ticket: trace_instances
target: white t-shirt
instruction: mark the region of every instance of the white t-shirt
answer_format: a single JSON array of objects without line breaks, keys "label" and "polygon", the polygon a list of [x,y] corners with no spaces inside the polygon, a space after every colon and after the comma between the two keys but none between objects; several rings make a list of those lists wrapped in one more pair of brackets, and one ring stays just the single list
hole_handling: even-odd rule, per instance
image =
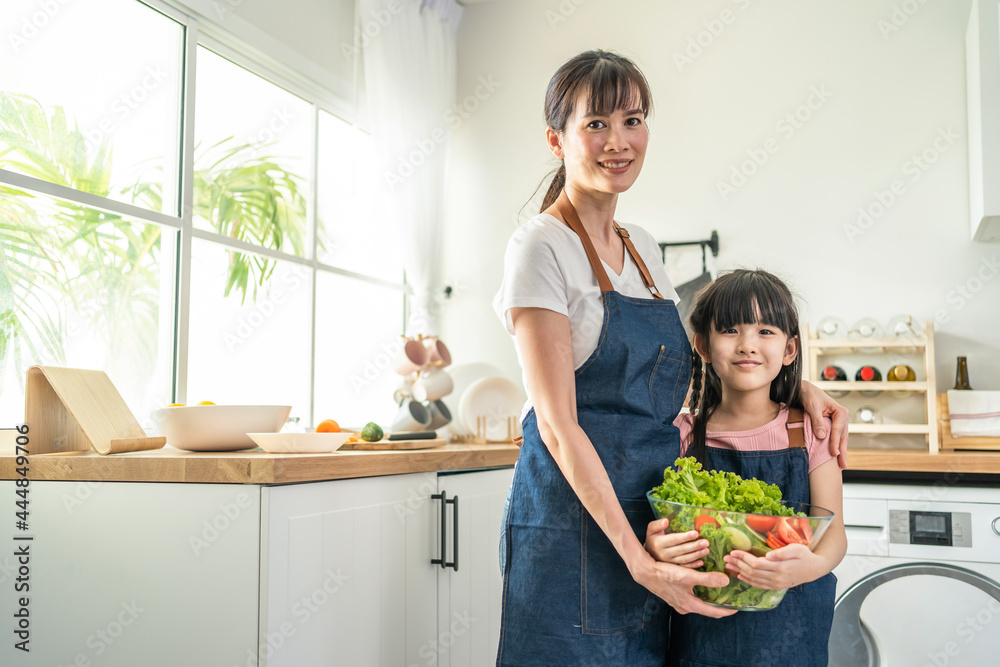
[{"label": "white t-shirt", "polygon": [[[517,307],[533,307],[544,308],[567,316],[570,324],[574,369],[578,368],[590,357],[597,345],[604,318],[599,285],[580,238],[568,225],[548,214],[539,214],[516,230],[509,241],[504,258],[504,279],[493,301],[494,308],[510,335],[515,334],[509,309]],[[658,244],[648,232],[635,225],[623,224],[639,254],[645,263],[657,289],[664,298],[678,302],[678,296],[666,276]],[[602,260],[602,264],[615,290],[625,296],[640,298],[654,298],[643,282],[641,272],[623,247],[624,265],[620,276]],[[530,409],[532,402],[529,394],[522,416]],[[519,363],[524,366],[515,337],[514,341]]]}]

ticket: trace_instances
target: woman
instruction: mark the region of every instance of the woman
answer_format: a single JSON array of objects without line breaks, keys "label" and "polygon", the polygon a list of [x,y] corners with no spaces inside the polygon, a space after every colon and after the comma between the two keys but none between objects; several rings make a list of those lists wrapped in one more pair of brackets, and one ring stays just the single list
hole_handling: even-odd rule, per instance
[{"label": "woman", "polygon": [[[515,340],[531,407],[523,420],[524,440],[517,465],[502,539],[503,609],[498,660],[500,665],[661,665],[667,652],[667,603],[679,612],[721,617],[733,613],[707,605],[693,596],[692,585],[723,586],[728,582],[723,573],[704,573],[654,560],[642,546],[652,515],[644,494],[662,481],[662,471],[679,456],[679,435],[672,423],[684,400],[691,379],[690,348],[674,304],[676,297],[657,258],[659,249],[650,235],[632,224],[621,228],[613,221],[618,195],[631,187],[641,169],[648,139],[646,121],[651,105],[647,81],[632,62],[613,53],[590,50],[563,64],[549,83],[545,104],[548,147],[562,163],[543,202],[542,213],[514,233],[506,252],[504,282],[493,305]],[[824,412],[835,417],[831,448],[842,451],[847,412],[807,383],[803,386],[805,407],[820,432]]]}]

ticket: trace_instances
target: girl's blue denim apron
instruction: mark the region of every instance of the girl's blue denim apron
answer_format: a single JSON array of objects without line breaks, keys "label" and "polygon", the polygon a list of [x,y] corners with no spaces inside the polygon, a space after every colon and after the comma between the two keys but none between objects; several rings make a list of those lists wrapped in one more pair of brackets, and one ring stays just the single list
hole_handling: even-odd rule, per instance
[{"label": "girl's blue denim apron", "polygon": [[[834,610],[836,577],[831,573],[813,582],[790,589],[776,609],[764,611],[743,611],[729,617],[714,619],[698,615],[682,615],[672,612],[669,665],[686,667],[745,667],[777,665],[791,667],[826,667],[828,663],[828,645]],[[785,499],[794,502],[809,503],[808,454],[800,437],[790,437],[791,446],[779,451],[737,451],[705,446],[705,468],[737,473],[743,478],[756,478],[779,486]],[[789,436],[802,414],[789,415]]]},{"label": "girl's blue denim apron", "polygon": [[[633,579],[620,555],[581,504],[540,437],[533,409],[523,420],[523,442],[516,467],[502,536],[503,600],[498,665],[597,665],[662,666],[667,652],[668,606]],[[664,470],[679,456],[679,433],[672,423],[687,394],[690,378],[690,348],[674,304],[671,300],[630,298],[614,291],[582,225],[566,198],[559,211],[582,240],[601,287],[605,318],[595,351],[575,373],[578,422],[594,446],[608,474],[619,501],[639,541],[644,542],[647,524],[655,518],[644,494],[662,482]],[[619,233],[654,295],[659,296],[624,229]]]}]

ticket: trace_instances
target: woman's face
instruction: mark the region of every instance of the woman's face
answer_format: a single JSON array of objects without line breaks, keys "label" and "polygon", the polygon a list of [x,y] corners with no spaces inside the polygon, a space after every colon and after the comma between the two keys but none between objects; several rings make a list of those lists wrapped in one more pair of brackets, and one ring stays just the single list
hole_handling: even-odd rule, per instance
[{"label": "woman's face", "polygon": [[609,115],[589,115],[588,95],[582,94],[576,101],[573,112],[563,132],[556,132],[549,127],[547,134],[550,148],[555,156],[565,161],[567,186],[599,193],[617,194],[629,190],[641,170],[648,141],[648,130],[643,112],[637,108],[615,110]]}]

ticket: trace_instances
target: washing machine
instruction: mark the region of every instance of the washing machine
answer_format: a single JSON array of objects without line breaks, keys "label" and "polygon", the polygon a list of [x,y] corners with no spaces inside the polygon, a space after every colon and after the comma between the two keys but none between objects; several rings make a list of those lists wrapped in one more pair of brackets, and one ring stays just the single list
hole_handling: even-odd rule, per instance
[{"label": "washing machine", "polygon": [[837,599],[830,643],[830,664],[835,667],[995,667],[1000,665],[1000,487],[960,487],[942,480],[928,485],[844,484],[844,518],[848,541],[847,555],[834,572],[838,578]]}]

